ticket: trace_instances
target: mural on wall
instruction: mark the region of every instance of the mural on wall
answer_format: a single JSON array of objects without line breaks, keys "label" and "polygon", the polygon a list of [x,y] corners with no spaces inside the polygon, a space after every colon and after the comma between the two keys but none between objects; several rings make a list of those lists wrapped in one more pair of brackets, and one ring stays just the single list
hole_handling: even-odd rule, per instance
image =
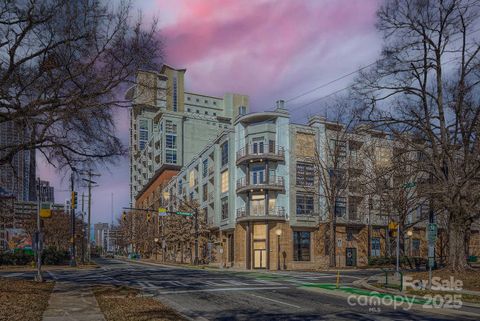
[{"label": "mural on wall", "polygon": [[27,234],[25,230],[21,229],[6,229],[6,237],[7,245],[9,250],[20,249],[31,249],[32,247],[32,241],[31,237]]}]

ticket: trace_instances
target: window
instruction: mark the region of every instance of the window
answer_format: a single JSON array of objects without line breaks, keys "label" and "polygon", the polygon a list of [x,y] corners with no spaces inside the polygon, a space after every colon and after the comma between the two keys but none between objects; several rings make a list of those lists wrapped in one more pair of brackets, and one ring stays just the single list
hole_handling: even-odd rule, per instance
[{"label": "window", "polygon": [[139,122],[139,145],[141,150],[143,150],[145,148],[149,138],[148,127],[148,120],[144,119],[140,119]]},{"label": "window", "polygon": [[[180,194],[182,194],[183,182],[184,181],[180,180],[178,182],[178,194],[182,195]],[[172,192],[171,195],[173,195]]]},{"label": "window", "polygon": [[216,105],[218,103],[215,101],[213,101],[213,105]]},{"label": "window", "polygon": [[196,100],[196,102],[199,102],[200,101],[197,97]]},{"label": "window", "polygon": [[198,114],[201,112],[197,109],[196,112]]},{"label": "window", "polygon": [[217,115],[215,111],[213,114],[215,117]]},{"label": "window", "polygon": [[187,96],[187,100],[190,101],[191,99],[191,97],[189,96]]},{"label": "window", "polygon": [[191,108],[187,108],[187,111],[190,112],[191,112]]},{"label": "window", "polygon": [[246,106],[240,106],[239,109],[239,115],[245,115],[247,113],[247,109]]},{"label": "window", "polygon": [[209,100],[204,100],[204,104],[205,102],[207,105],[208,101]]},{"label": "window", "polygon": [[208,111],[205,111],[205,115],[208,115]]},{"label": "window", "polygon": [[371,256],[377,257],[380,256],[380,238],[376,237],[378,238],[372,238],[371,241]]},{"label": "window", "polygon": [[309,215],[313,214],[314,210],[314,198],[312,194],[297,194],[296,197],[296,214],[299,215]]},{"label": "window", "polygon": [[194,170],[191,170],[189,174],[189,187],[192,188],[195,186],[195,174]]},{"label": "window", "polygon": [[330,156],[333,157],[337,157],[337,159],[342,159],[346,158],[347,154],[347,145],[346,141],[342,140],[338,140],[332,139],[330,141]]},{"label": "window", "polygon": [[175,75],[173,78],[173,111],[177,112],[177,78]]},{"label": "window", "polygon": [[228,192],[229,186],[229,175],[228,170],[221,173],[221,193],[225,193]]},{"label": "window", "polygon": [[207,184],[204,184],[202,190],[202,199],[204,202],[207,201],[208,192],[208,188]]},{"label": "window", "polygon": [[294,231],[294,261],[310,261],[310,232],[306,231]]},{"label": "window", "polygon": [[221,165],[223,166],[227,164],[228,162],[228,141],[221,145]]},{"label": "window", "polygon": [[202,177],[206,177],[208,173],[208,158],[206,159],[204,159],[202,163]]},{"label": "window", "polygon": [[296,168],[296,184],[299,186],[313,186],[314,184],[314,168],[313,164],[309,163],[297,163]]},{"label": "window", "polygon": [[165,152],[166,159],[166,163],[172,164],[176,164],[177,162],[177,154],[176,150],[168,150],[168,148]]},{"label": "window", "polygon": [[413,239],[412,242],[412,256],[420,257],[420,240],[418,239]]},{"label": "window", "polygon": [[166,137],[166,148],[177,148],[176,141],[176,136],[171,134],[167,134]]},{"label": "window", "polygon": [[167,133],[176,134],[177,130],[177,125],[172,122],[173,121],[167,120],[165,125],[166,131]]},{"label": "window", "polygon": [[356,198],[349,198],[349,211],[348,215],[350,220],[357,220],[358,218],[358,211],[359,203]]},{"label": "window", "polygon": [[347,236],[347,241],[353,241],[354,239],[354,230],[350,228],[347,228],[346,232]]},{"label": "window", "polygon": [[344,216],[346,212],[346,198],[344,197],[337,197],[335,203],[335,215],[339,217]]},{"label": "window", "polygon": [[221,216],[222,220],[227,219],[228,217],[228,197],[226,197],[221,200]]}]

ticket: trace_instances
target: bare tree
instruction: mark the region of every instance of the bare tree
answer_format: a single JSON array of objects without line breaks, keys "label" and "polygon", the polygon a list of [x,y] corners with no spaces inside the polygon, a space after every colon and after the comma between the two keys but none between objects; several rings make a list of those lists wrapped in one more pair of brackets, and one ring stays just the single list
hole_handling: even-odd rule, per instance
[{"label": "bare tree", "polygon": [[13,122],[21,136],[18,142],[11,144],[4,142],[0,145],[0,165],[9,163],[18,152],[24,150],[39,150],[51,164],[62,166],[76,166],[80,163],[109,161],[124,153],[124,147],[116,136],[112,112],[112,108],[127,105],[120,93],[132,82],[137,69],[156,69],[161,57],[161,45],[157,33],[155,20],[150,26],[142,24],[142,16],[132,19],[130,2],[122,2],[116,7],[104,0],[24,0],[18,1],[3,1],[0,5],[0,123]]},{"label": "bare tree", "polygon": [[323,138],[320,138],[320,144],[316,147],[313,161],[315,172],[315,176],[319,183],[320,189],[312,188],[314,192],[318,193],[326,210],[327,219],[329,223],[328,232],[325,236],[329,258],[329,263],[331,267],[336,267],[336,232],[337,218],[345,215],[338,206],[341,199],[345,200],[349,196],[347,191],[352,172],[350,164],[352,160],[348,151],[348,144],[349,136],[357,121],[356,115],[351,107],[350,102],[347,97],[337,97],[328,105],[329,121],[325,123],[325,130]]},{"label": "bare tree", "polygon": [[404,142],[412,150],[422,150],[426,158],[419,163],[422,171],[430,180],[429,189],[436,203],[434,207],[443,209],[448,213],[449,239],[449,250],[448,265],[451,270],[460,271],[466,269],[465,235],[470,224],[478,218],[480,195],[480,166],[479,119],[480,111],[478,91],[480,75],[479,60],[480,45],[473,35],[480,22],[480,2],[476,0],[450,0],[432,1],[414,0],[408,1],[392,0],[384,3],[377,12],[378,19],[377,28],[384,34],[384,44],[381,58],[373,69],[362,73],[355,87],[360,96],[369,104],[365,116],[389,130],[397,140]]}]

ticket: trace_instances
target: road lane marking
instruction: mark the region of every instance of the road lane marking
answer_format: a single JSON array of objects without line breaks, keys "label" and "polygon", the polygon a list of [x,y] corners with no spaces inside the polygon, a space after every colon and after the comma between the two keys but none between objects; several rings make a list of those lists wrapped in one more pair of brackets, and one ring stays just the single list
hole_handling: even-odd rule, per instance
[{"label": "road lane marking", "polygon": [[163,294],[181,294],[186,293],[203,292],[207,292],[228,291],[248,291],[267,290],[282,289],[286,289],[290,288],[285,286],[283,287],[272,287],[244,288],[226,288],[204,289],[194,289],[190,290],[170,291],[166,291],[156,292],[160,295]]},{"label": "road lane marking", "polygon": [[281,301],[270,298],[257,295],[253,294],[249,294],[252,296],[266,300],[278,303],[278,304],[282,304],[288,306],[300,309],[302,309],[302,307],[295,305],[291,304]]}]

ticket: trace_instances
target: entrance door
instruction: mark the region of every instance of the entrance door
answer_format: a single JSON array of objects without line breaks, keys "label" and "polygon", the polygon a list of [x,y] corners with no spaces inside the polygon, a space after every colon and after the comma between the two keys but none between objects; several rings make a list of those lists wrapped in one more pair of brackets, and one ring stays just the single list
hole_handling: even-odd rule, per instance
[{"label": "entrance door", "polygon": [[264,241],[257,241],[255,240],[253,246],[254,244],[254,262],[253,267],[257,269],[262,269],[266,268],[266,254],[267,256],[266,249],[266,242]]},{"label": "entrance door", "polygon": [[356,266],[356,258],[357,254],[356,252],[356,248],[346,248],[346,266]]}]

